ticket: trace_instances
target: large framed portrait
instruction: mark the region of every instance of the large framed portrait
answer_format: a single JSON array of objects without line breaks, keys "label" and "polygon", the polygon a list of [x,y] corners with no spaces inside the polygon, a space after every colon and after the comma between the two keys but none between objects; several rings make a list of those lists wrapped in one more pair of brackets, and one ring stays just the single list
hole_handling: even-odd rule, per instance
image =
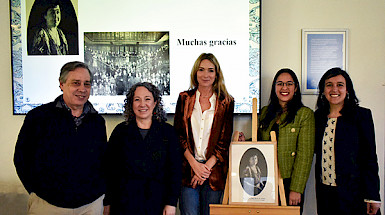
[{"label": "large framed portrait", "polygon": [[177,0],[161,1],[141,0],[111,1],[93,0],[10,0],[11,28],[13,95],[13,114],[25,114],[34,107],[52,101],[61,93],[58,80],[60,69],[68,61],[82,61],[88,64],[94,78],[92,83],[90,101],[100,114],[121,114],[124,109],[125,96],[132,85],[138,82],[150,82],[157,86],[162,93],[163,107],[167,113],[174,113],[179,93],[190,88],[190,73],[195,61],[201,53],[213,53],[218,60],[225,80],[227,90],[235,99],[235,113],[252,113],[252,98],[260,98],[260,22],[261,0],[234,0],[212,1],[198,0],[185,2]]},{"label": "large framed portrait", "polygon": [[324,73],[328,70],[334,67],[338,67],[344,70],[347,70],[347,51],[348,29],[302,29],[302,94],[318,94],[318,83]]},{"label": "large framed portrait", "polygon": [[229,204],[241,204],[264,205],[278,205],[278,170],[276,148],[276,142],[232,142],[230,148],[229,191]]}]

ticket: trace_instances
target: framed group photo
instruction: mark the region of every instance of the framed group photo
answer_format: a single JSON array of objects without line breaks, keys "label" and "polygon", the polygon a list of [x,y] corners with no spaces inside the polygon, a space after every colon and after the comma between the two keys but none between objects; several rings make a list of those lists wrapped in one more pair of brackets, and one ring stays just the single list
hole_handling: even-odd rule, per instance
[{"label": "framed group photo", "polygon": [[230,147],[229,190],[229,204],[241,204],[264,205],[278,205],[278,174],[277,155],[276,151],[277,149],[276,142],[232,142]]},{"label": "framed group photo", "polygon": [[331,68],[338,67],[346,71],[347,69],[347,51],[348,29],[302,29],[302,94],[318,94],[318,84],[320,79],[325,72]]}]

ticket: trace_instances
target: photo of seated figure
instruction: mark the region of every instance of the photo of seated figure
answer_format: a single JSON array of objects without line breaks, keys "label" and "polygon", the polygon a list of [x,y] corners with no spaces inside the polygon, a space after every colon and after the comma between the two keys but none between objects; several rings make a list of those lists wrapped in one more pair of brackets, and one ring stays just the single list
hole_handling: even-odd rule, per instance
[{"label": "photo of seated figure", "polygon": [[33,5],[29,16],[27,32],[28,42],[27,40],[28,52],[29,55],[71,55],[78,54],[78,27],[75,10],[70,0],[36,0]]},{"label": "photo of seated figure", "polygon": [[263,155],[259,150],[255,148],[251,148],[245,152],[241,159],[239,171],[240,171],[240,181],[242,186],[246,193],[252,196],[256,196],[264,189],[266,182],[267,174],[267,170],[266,161]]}]

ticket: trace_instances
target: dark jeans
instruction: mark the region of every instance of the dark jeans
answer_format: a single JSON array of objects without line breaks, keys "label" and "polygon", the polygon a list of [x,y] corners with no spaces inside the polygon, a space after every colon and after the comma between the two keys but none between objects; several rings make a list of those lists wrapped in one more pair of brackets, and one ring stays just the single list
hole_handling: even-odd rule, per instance
[{"label": "dark jeans", "polygon": [[208,183],[208,180],[206,180],[203,185],[199,185],[195,189],[187,187],[182,187],[181,196],[179,204],[181,215],[209,215],[209,204],[220,204],[223,194],[223,190],[215,191],[211,189]]}]

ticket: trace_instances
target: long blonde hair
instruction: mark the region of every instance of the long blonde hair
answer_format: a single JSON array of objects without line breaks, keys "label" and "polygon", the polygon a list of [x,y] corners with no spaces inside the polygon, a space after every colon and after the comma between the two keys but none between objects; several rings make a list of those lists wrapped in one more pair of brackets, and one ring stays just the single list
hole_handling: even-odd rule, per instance
[{"label": "long blonde hair", "polygon": [[197,59],[194,64],[190,75],[190,89],[195,89],[197,88],[199,84],[197,78],[197,74],[201,62],[206,59],[213,63],[215,67],[215,73],[216,75],[215,80],[213,84],[213,91],[217,94],[218,98],[220,97],[221,93],[226,97],[231,97],[226,88],[224,79],[223,74],[218,61],[214,55],[210,53],[202,53]]}]

